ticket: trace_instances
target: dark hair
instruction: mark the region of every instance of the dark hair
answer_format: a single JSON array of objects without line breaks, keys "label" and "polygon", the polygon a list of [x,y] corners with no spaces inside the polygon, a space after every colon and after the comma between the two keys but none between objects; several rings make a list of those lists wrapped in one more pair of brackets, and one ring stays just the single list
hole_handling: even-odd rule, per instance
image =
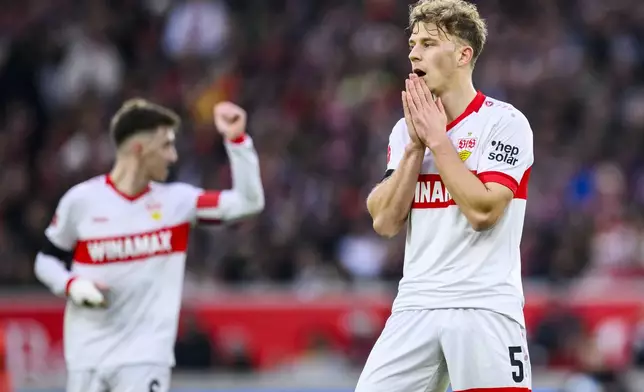
[{"label": "dark hair", "polygon": [[130,137],[136,134],[144,132],[151,132],[162,126],[178,128],[180,124],[180,120],[177,114],[171,110],[143,99],[138,98],[126,101],[116,113],[113,117],[110,124],[110,133],[113,140],[117,147]]}]

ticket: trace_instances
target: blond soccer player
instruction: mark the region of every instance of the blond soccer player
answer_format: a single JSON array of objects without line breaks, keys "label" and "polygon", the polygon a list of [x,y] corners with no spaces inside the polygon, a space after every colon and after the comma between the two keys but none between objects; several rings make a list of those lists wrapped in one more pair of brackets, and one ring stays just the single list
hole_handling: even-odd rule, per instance
[{"label": "blond soccer player", "polygon": [[366,201],[376,232],[387,237],[394,236],[405,226],[407,233],[403,275],[390,317],[367,361],[356,388],[356,392],[426,392],[445,391],[451,381],[453,391],[488,392],[527,392],[531,390],[531,374],[526,342],[519,248],[525,215],[528,181],[533,160],[532,131],[526,117],[510,104],[488,97],[475,89],[472,79],[473,68],[486,43],[487,29],[475,6],[463,0],[422,0],[410,7],[409,58],[412,72],[401,95],[404,117],[394,126],[389,139],[387,170],[383,181],[374,188]]}]

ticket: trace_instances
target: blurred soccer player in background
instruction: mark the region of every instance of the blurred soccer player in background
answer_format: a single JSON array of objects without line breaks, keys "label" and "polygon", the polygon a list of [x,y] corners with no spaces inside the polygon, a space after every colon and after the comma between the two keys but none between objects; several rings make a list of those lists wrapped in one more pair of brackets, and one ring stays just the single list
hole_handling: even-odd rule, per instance
[{"label": "blurred soccer player in background", "polygon": [[[64,348],[68,373],[67,392],[83,392],[168,391],[180,308],[187,246],[190,229],[196,223],[229,221],[260,213],[265,205],[257,155],[251,139],[246,133],[246,112],[228,101],[214,107],[214,123],[224,139],[231,165],[233,188],[221,191],[205,190],[183,183],[162,183],[167,179],[170,167],[177,159],[175,136],[179,126],[177,114],[140,98],[125,103],[111,121],[111,134],[117,148],[115,165],[109,174],[93,178],[70,189],[60,200],[54,219],[46,230],[47,244],[37,256],[35,271],[38,278],[56,294],[69,297],[65,313]],[[72,260],[70,271],[65,264]]]}]

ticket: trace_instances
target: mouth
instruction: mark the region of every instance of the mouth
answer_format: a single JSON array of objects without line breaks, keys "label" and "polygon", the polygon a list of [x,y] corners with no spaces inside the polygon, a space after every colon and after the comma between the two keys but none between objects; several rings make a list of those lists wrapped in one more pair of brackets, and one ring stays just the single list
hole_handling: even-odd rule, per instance
[{"label": "mouth", "polygon": [[427,73],[422,70],[418,69],[414,69],[413,72],[415,74],[420,77],[422,77],[426,75],[426,74]]}]

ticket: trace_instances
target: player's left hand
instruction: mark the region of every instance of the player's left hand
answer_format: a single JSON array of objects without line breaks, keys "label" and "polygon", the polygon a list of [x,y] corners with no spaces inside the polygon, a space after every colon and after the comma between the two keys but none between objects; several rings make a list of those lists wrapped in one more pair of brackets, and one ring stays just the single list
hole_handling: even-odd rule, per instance
[{"label": "player's left hand", "polygon": [[216,104],[213,110],[215,126],[224,137],[229,140],[234,140],[240,138],[245,132],[246,128],[247,116],[246,111],[239,106],[231,102],[223,102]]},{"label": "player's left hand", "polygon": [[424,81],[415,74],[411,74],[409,79],[406,80],[407,102],[416,131],[421,141],[430,149],[444,142],[449,140],[446,133],[447,121],[447,116],[440,98],[434,100],[431,92]]}]

